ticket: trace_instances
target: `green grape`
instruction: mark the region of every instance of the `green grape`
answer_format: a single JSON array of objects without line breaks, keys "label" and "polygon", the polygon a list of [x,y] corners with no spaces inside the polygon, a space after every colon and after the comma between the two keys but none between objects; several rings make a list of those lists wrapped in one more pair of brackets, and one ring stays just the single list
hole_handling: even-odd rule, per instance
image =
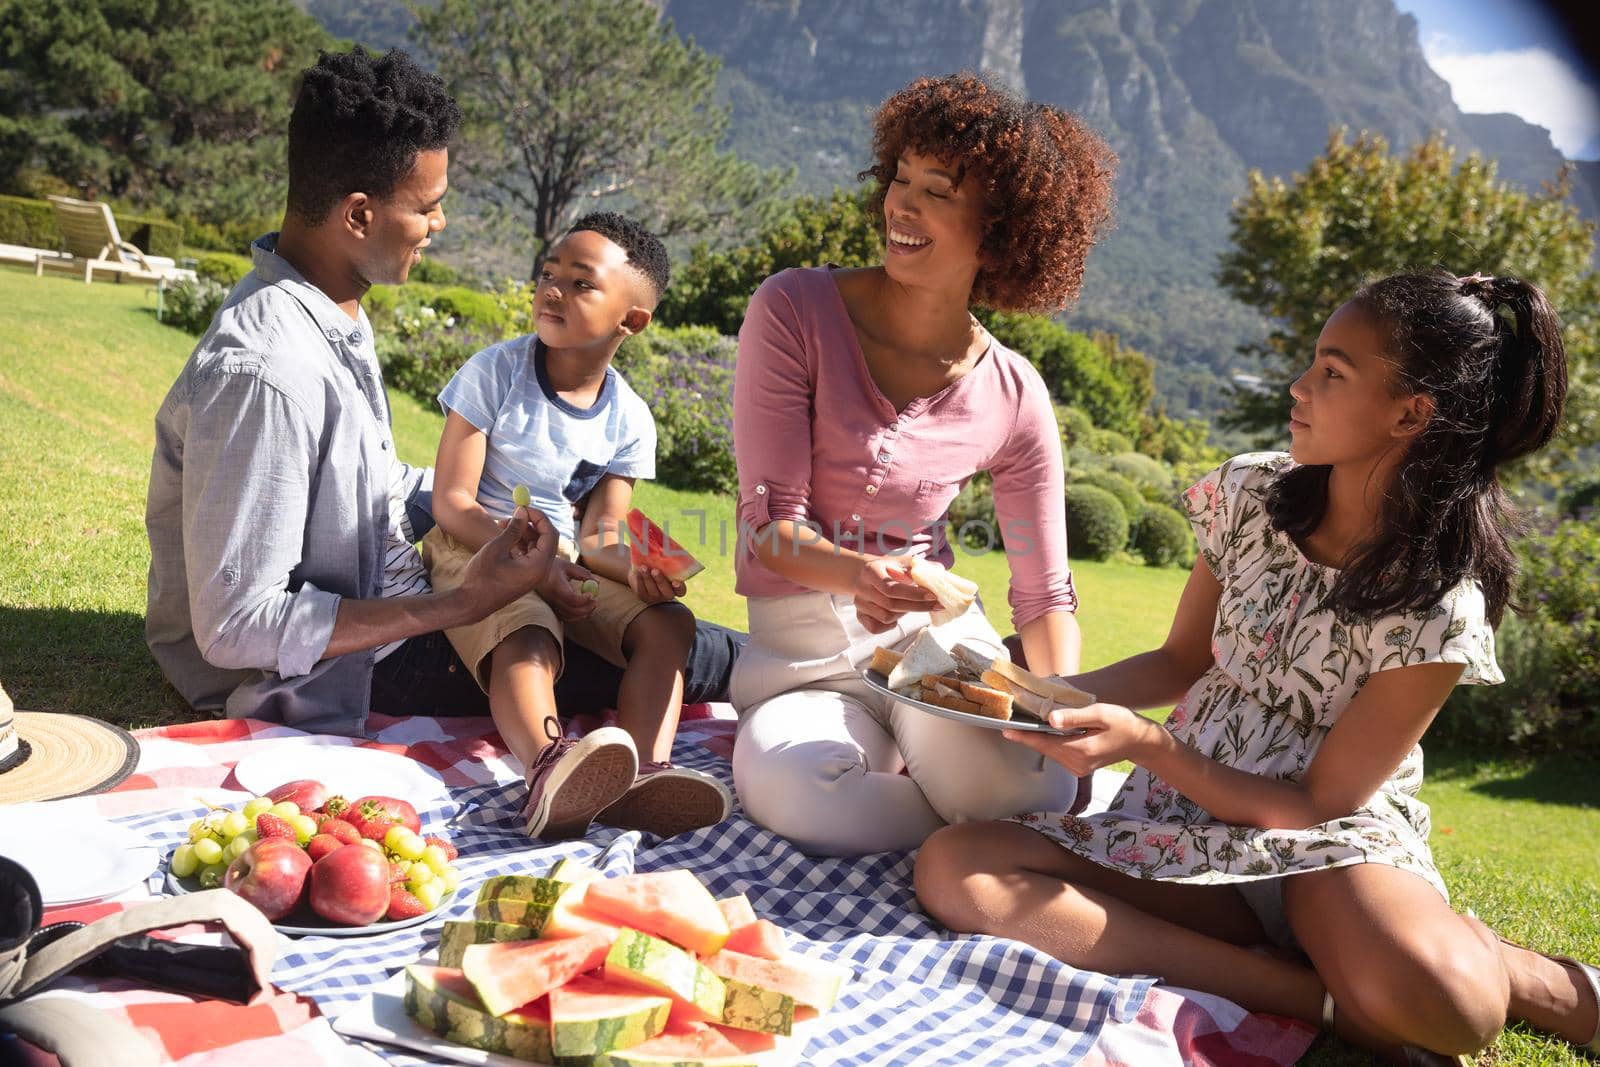
[{"label": "green grape", "polygon": [[227,814],[222,821],[221,828],[223,835],[230,839],[236,838],[251,826],[251,820],[241,812],[234,811]]},{"label": "green grape", "polygon": [[428,884],[436,880],[432,871],[421,861],[410,863],[407,873],[406,884],[414,893],[419,886]]},{"label": "green grape", "polygon": [[408,861],[420,860],[424,854],[426,845],[422,838],[405,826],[394,826],[389,829],[385,836],[384,845],[402,859]]},{"label": "green grape", "polygon": [[272,809],[274,803],[269,797],[259,796],[247,802],[243,808],[243,814],[252,824],[257,816]]},{"label": "green grape", "polygon": [[308,815],[297,815],[287,820],[295,830],[297,842],[303,845],[319,831],[316,820]]},{"label": "green grape", "polygon": [[246,840],[252,844],[256,842],[259,838],[259,831],[252,825],[239,835],[238,839]]},{"label": "green grape", "polygon": [[438,845],[427,845],[423,851],[421,861],[437,876],[442,876],[449,865],[447,854]]},{"label": "green grape", "polygon": [[201,868],[198,877],[200,885],[204,888],[220,888],[223,884],[223,877],[228,869],[226,864],[220,863],[212,863]]},{"label": "green grape", "polygon": [[531,496],[529,488],[526,485],[520,484],[513,488],[512,495],[512,499],[515,506],[522,507],[530,506]]},{"label": "green grape", "polygon": [[598,582],[592,578],[582,582],[579,588],[582,593],[592,596],[596,596],[599,591],[599,587]]},{"label": "green grape", "polygon": [[285,801],[273,805],[269,810],[274,814],[287,821],[301,814],[299,807],[292,801]]},{"label": "green grape", "polygon": [[190,824],[188,831],[188,838],[191,843],[196,842],[207,835],[206,819],[202,818],[196,820]]},{"label": "green grape", "polygon": [[439,881],[443,886],[446,892],[453,892],[458,888],[460,877],[459,872],[451,866],[447,866],[444,871],[440,873]]},{"label": "green grape", "polygon": [[195,855],[194,846],[190,844],[182,844],[176,849],[171,858],[169,866],[172,874],[179,878],[187,878],[194,874],[199,868],[200,864]]},{"label": "green grape", "polygon": [[445,889],[442,883],[436,880],[428,882],[416,887],[411,890],[428,911],[432,911],[440,905],[445,893]]},{"label": "green grape", "polygon": [[203,865],[214,865],[221,861],[223,854],[223,846],[211,837],[204,837],[193,844],[194,855]]},{"label": "green grape", "polygon": [[229,863],[250,848],[252,843],[241,835],[230,840],[224,850],[224,854]]}]

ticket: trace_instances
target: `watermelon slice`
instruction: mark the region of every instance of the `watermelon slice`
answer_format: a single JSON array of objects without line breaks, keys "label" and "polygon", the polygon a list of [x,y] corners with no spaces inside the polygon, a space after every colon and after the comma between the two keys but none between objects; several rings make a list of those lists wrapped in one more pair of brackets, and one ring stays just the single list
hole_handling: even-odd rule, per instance
[{"label": "watermelon slice", "polygon": [[487,1009],[494,1015],[502,1015],[540,997],[576,977],[601,966],[611,946],[612,938],[604,932],[596,931],[575,938],[556,941],[525,941],[468,945],[463,952],[462,971]]},{"label": "watermelon slice", "polygon": [[515,924],[467,920],[451,920],[444,923],[441,930],[438,953],[440,967],[459,968],[465,948],[471,944],[504,942],[534,939],[537,935],[531,928]]},{"label": "watermelon slice", "polygon": [[683,950],[660,939],[629,929],[623,929],[605,959],[605,979],[610,982],[669,995],[674,999],[674,1015],[698,1023],[722,1021],[724,1009],[724,990],[722,981]]},{"label": "watermelon slice", "polygon": [[730,950],[766,959],[777,960],[785,958],[787,951],[786,937],[783,930],[775,924],[765,919],[757,919],[733,929],[724,947]]},{"label": "watermelon slice", "polygon": [[742,893],[731,897],[719,899],[717,903],[731,930],[736,930],[757,920],[757,916],[747,896]]},{"label": "watermelon slice", "polygon": [[639,1045],[660,1033],[666,1027],[672,1001],[667,997],[647,994],[586,977],[578,977],[551,991],[549,997],[553,1051],[556,1056],[590,1056]]},{"label": "watermelon slice", "polygon": [[733,979],[764,990],[783,993],[793,998],[795,1004],[823,1010],[831,1009],[850,974],[848,970],[835,964],[792,955],[780,960],[763,959],[741,953],[724,950],[702,960],[706,967],[724,979]]},{"label": "watermelon slice", "polygon": [[673,580],[686,581],[704,570],[704,566],[667,534],[664,528],[657,525],[635,507],[627,515],[628,543],[632,564],[635,569],[646,567],[657,569]]},{"label": "watermelon slice", "polygon": [[699,1067],[759,1067],[772,1059],[770,1055],[776,1047],[776,1040],[771,1035],[734,1031],[711,1024],[675,1024],[658,1036],[631,1048],[599,1055],[591,1061],[593,1067],[683,1067],[690,1064]]},{"label": "watermelon slice", "polygon": [[681,869],[664,872],[629,875],[599,880],[588,884],[581,907],[582,914],[608,921],[663,938],[700,955],[709,955],[721,949],[731,932],[715,900],[691,872]]},{"label": "watermelon slice", "polygon": [[789,1035],[792,1031],[796,1010],[794,999],[786,993],[759,988],[736,979],[724,978],[724,1008],[720,1021],[722,1025],[740,1030]]},{"label": "watermelon slice", "polygon": [[500,1017],[490,1014],[478,999],[470,983],[459,970],[417,964],[406,968],[404,1006],[406,1013],[423,1027],[454,1043],[530,1061],[548,1063],[554,1056],[548,1006],[541,1000]]}]

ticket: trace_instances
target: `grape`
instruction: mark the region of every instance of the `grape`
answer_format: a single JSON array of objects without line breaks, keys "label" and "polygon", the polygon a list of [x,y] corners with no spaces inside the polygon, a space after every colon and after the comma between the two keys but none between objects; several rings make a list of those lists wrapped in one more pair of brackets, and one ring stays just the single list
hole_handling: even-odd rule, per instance
[{"label": "grape", "polygon": [[459,885],[460,876],[458,870],[448,865],[441,874],[438,880],[443,886],[445,891],[453,893]]},{"label": "grape", "polygon": [[193,844],[193,851],[196,858],[204,865],[214,865],[219,863],[223,856],[223,848],[214,838],[204,837]]},{"label": "grape", "polygon": [[429,845],[422,851],[421,860],[436,876],[442,876],[449,865],[447,855],[442,848],[436,845]]},{"label": "grape", "polygon": [[174,852],[170,861],[170,870],[175,877],[182,878],[190,877],[199,869],[200,863],[196,857],[193,845],[189,844],[182,844]]},{"label": "grape", "polygon": [[596,596],[599,591],[599,587],[598,582],[592,578],[582,582],[579,588],[582,593],[592,596]]},{"label": "grape", "polygon": [[212,863],[201,868],[198,876],[200,885],[204,888],[220,888],[223,884],[223,877],[228,869],[226,864],[219,863]]},{"label": "grape", "polygon": [[442,883],[436,880],[428,882],[416,887],[411,890],[427,910],[431,911],[438,907],[444,897],[445,889]]},{"label": "grape", "polygon": [[385,836],[384,843],[387,847],[403,860],[416,861],[423,857],[426,846],[422,838],[405,826],[390,827]]},{"label": "grape", "polygon": [[420,862],[410,864],[407,874],[406,882],[409,889],[415,893],[419,887],[430,884],[436,881],[432,871],[424,864]]},{"label": "grape", "polygon": [[286,821],[300,815],[300,810],[297,804],[291,801],[284,801],[273,805],[269,810],[274,814],[286,820]]},{"label": "grape", "polygon": [[191,843],[196,842],[207,835],[206,819],[202,818],[196,820],[190,824],[188,831],[188,838]]},{"label": "grape", "polygon": [[303,845],[319,831],[316,820],[311,816],[301,814],[287,820],[295,830],[297,842]]},{"label": "grape", "polygon": [[231,811],[222,820],[221,829],[224,836],[230,839],[236,838],[251,826],[251,820],[241,812]]},{"label": "grape", "polygon": [[522,507],[530,506],[531,496],[529,488],[525,485],[519,484],[512,489],[512,499],[515,506]]},{"label": "grape", "polygon": [[230,840],[224,850],[224,854],[229,862],[236,858],[251,847],[253,843],[240,835]]},{"label": "grape", "polygon": [[255,819],[259,814],[271,810],[274,803],[269,797],[259,796],[247,802],[243,808],[243,814],[253,824]]}]

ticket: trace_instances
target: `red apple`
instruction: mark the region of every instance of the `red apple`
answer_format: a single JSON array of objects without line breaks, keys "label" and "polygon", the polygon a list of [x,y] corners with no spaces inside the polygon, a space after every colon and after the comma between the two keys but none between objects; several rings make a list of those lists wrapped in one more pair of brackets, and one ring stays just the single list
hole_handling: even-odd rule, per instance
[{"label": "red apple", "polygon": [[325,786],[316,780],[304,779],[284,783],[264,794],[276,804],[286,801],[296,804],[302,814],[308,814],[320,810],[327,801],[329,794]]},{"label": "red apple", "polygon": [[390,863],[380,849],[344,846],[328,854],[310,866],[310,903],[313,911],[329,921],[352,926],[367,925],[380,919],[387,913],[390,901]]},{"label": "red apple", "polygon": [[305,851],[298,846],[292,838],[263,838],[232,861],[224,877],[224,886],[258,908],[270,920],[276,921],[289,913],[298,905],[304,894],[312,861]]}]

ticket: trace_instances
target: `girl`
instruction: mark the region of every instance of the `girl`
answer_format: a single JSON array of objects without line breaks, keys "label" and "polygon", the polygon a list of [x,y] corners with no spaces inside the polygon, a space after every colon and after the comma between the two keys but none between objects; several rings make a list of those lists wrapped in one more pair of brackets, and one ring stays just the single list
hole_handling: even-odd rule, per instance
[{"label": "girl", "polygon": [[[1040,812],[1009,823],[954,825],[932,836],[916,860],[915,885],[924,908],[954,930],[1020,938],[1076,966],[1114,973],[1143,973],[1231,998],[1246,1007],[1319,1023],[1369,1048],[1457,1054],[1485,1047],[1510,1017],[1522,1019],[1594,1051],[1600,1048],[1600,978],[1592,967],[1505,944],[1476,919],[1452,912],[1428,849],[1428,809],[1417,798],[1423,764],[1418,742],[1454,685],[1499,683],[1492,636],[1511,595],[1516,564],[1506,536],[1516,523],[1495,469],[1546,444],[1558,426],[1567,380],[1557,317],[1537,288],[1517,280],[1439,273],[1393,276],[1367,285],[1325,322],[1310,368],[1291,386],[1291,453],[1237,456],[1185,494],[1201,550],[1163,647],[1070,680],[1104,702],[1050,714],[1056,727],[1089,727],[1080,739],[1006,732],[1079,775],[1125,759],[1138,765],[1107,812],[1082,818]],[[1131,711],[1179,701],[1164,729]],[[1259,952],[1248,948],[1265,940],[1305,953]]]}]

